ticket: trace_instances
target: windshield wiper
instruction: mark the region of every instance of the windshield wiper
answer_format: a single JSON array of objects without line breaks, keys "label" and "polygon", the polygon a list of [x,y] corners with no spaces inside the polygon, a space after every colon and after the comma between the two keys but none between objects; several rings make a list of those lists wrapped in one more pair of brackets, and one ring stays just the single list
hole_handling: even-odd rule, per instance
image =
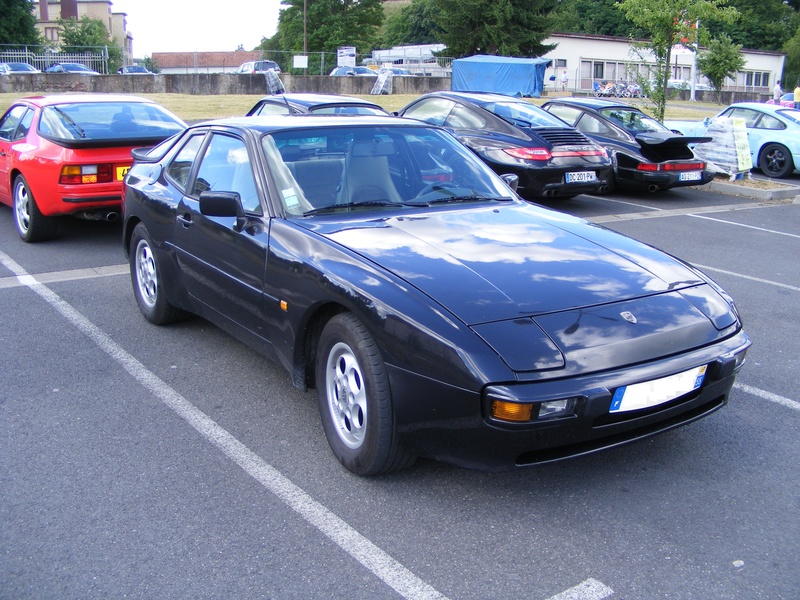
[{"label": "windshield wiper", "polygon": [[451,196],[439,198],[427,201],[426,204],[431,205],[436,204],[456,202],[485,201],[510,202],[514,199],[507,197],[493,197],[477,195],[464,195],[460,196]]},{"label": "windshield wiper", "polygon": [[84,130],[65,112],[61,109],[57,107],[52,108],[61,115],[68,124],[72,126],[75,131],[79,134],[81,138],[86,138],[86,134]]},{"label": "windshield wiper", "polygon": [[386,199],[381,199],[377,200],[371,200],[347,203],[341,203],[317,208],[304,212],[303,217],[330,211],[348,210],[353,208],[370,207],[396,207],[421,206],[419,204],[396,202]]}]

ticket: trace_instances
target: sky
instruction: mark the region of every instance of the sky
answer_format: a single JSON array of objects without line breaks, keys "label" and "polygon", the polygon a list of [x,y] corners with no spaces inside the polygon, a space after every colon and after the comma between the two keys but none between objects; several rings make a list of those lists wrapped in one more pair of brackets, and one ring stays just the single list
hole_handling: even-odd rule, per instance
[{"label": "sky", "polygon": [[133,37],[133,53],[135,58],[142,58],[157,52],[234,51],[241,44],[245,50],[251,50],[260,43],[262,38],[274,35],[277,28],[280,0],[112,0],[113,12],[127,12],[127,30]]}]

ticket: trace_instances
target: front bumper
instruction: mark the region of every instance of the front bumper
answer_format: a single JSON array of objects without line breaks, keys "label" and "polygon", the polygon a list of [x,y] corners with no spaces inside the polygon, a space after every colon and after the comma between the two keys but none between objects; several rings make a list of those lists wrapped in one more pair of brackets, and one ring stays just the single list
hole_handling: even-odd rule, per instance
[{"label": "front bumper", "polygon": [[[521,401],[541,401],[569,397],[577,398],[573,414],[559,419],[521,424],[494,421],[488,415],[488,403],[479,393],[458,389],[390,367],[391,386],[401,443],[408,451],[421,456],[470,468],[497,471],[545,463],[587,454],[639,440],[697,420],[714,412],[726,404],[737,373],[736,358],[746,351],[751,342],[745,333],[740,331],[737,335],[713,346],[638,366],[573,378],[512,383],[504,386],[508,396]],[[708,373],[701,388],[673,400],[650,408],[618,414],[609,412],[614,391],[621,386],[652,380],[699,366],[708,364]]]}]

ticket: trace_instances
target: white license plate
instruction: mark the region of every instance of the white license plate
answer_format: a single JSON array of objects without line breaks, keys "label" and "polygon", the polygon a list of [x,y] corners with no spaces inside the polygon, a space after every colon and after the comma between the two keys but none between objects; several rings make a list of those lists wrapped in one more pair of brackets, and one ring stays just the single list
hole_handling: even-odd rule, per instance
[{"label": "white license plate", "polygon": [[691,392],[701,387],[708,367],[704,365],[687,371],[647,382],[621,387],[617,389],[612,400],[609,412],[616,413],[643,409],[659,405]]},{"label": "white license plate", "polygon": [[566,173],[565,178],[566,183],[592,182],[597,181],[596,173],[593,171],[587,171],[585,172],[570,172]]},{"label": "white license plate", "polygon": [[697,181],[701,180],[702,176],[701,171],[692,171],[690,172],[681,172],[679,175],[679,181]]}]

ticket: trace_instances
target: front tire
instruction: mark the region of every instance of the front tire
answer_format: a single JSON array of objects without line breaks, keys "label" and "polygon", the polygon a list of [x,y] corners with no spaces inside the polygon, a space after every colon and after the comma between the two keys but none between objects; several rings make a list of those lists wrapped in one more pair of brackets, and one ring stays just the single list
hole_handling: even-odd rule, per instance
[{"label": "front tire", "polygon": [[783,178],[789,176],[794,170],[794,165],[792,156],[788,149],[781,144],[771,143],[764,147],[759,158],[759,167],[766,176],[777,178]]},{"label": "front tire", "polygon": [[58,219],[54,217],[47,217],[40,212],[30,188],[22,175],[18,175],[14,180],[13,191],[13,206],[16,228],[22,240],[28,243],[50,240],[56,236],[58,227]]},{"label": "front tire", "polygon": [[319,341],[316,364],[316,382],[318,401],[324,431],[332,451],[341,464],[356,475],[369,476],[400,469],[410,465],[415,459],[399,446],[396,434],[388,376],[377,345],[361,321],[348,312],[333,317],[324,328]]},{"label": "front tire", "polygon": [[133,289],[137,304],[141,312],[147,320],[156,325],[164,325],[185,318],[188,314],[172,305],[166,299],[162,281],[160,268],[150,239],[144,224],[138,223],[135,228],[131,238],[129,256],[130,271]]}]

